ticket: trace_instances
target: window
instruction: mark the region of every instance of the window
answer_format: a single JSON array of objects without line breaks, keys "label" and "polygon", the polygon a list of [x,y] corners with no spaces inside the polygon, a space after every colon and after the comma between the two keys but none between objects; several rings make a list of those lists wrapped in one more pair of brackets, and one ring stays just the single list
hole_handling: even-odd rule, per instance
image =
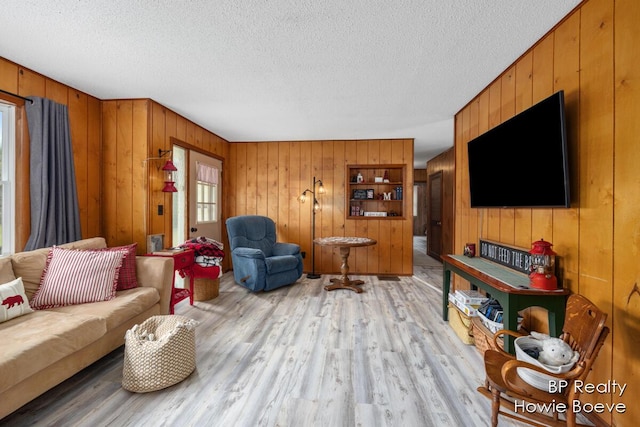
[{"label": "window", "polygon": [[186,179],[187,175],[187,150],[177,145],[172,146],[173,153],[172,160],[177,169],[173,174],[175,185],[178,191],[173,193],[173,208],[172,223],[173,233],[172,231],[173,240],[172,245],[177,246],[186,241],[187,219],[186,215],[187,211],[187,183]]},{"label": "window", "polygon": [[218,169],[198,162],[197,167],[197,174],[196,187],[197,193],[196,206],[197,212],[196,223],[216,222],[218,218],[218,207],[217,203],[218,197]]},{"label": "window", "polygon": [[14,152],[15,144],[15,106],[0,102],[0,255],[7,255],[14,252],[15,217],[14,213],[15,205],[15,156]]},{"label": "window", "polygon": [[215,222],[217,219],[217,206],[216,202],[217,198],[217,185],[201,181],[197,181],[197,223],[210,222]]}]

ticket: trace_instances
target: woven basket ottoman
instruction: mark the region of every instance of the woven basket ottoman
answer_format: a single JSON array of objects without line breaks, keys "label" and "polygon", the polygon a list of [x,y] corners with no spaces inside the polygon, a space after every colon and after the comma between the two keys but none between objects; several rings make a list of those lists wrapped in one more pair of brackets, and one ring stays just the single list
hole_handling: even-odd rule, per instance
[{"label": "woven basket ottoman", "polygon": [[128,391],[141,393],[159,390],[173,385],[183,380],[192,373],[196,365],[195,340],[195,328],[198,322],[179,315],[159,315],[153,316],[126,332],[125,341],[122,387]]}]

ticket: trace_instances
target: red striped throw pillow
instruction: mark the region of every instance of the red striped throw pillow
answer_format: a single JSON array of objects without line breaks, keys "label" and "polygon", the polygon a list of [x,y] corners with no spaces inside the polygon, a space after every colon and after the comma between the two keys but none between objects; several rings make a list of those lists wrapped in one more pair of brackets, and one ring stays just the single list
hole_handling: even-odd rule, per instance
[{"label": "red striped throw pillow", "polygon": [[33,309],[42,309],[93,302],[110,300],[115,297],[119,273],[126,251],[81,250],[67,249],[54,246],[49,253],[38,290],[37,290],[31,303]]}]

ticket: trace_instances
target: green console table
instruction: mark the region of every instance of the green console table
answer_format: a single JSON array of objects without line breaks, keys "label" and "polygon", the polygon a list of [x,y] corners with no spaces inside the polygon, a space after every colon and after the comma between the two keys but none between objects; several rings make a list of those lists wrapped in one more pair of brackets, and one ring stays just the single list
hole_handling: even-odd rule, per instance
[{"label": "green console table", "polygon": [[[548,310],[549,334],[556,337],[561,334],[564,321],[566,301],[567,295],[571,292],[567,289],[550,290],[538,290],[529,286],[529,279],[527,275],[482,258],[476,257],[472,258],[460,255],[443,255],[443,320],[448,321],[448,296],[450,289],[452,272],[469,281],[474,288],[481,288],[498,301],[503,309],[503,319],[504,329],[516,331],[517,327],[518,311],[531,306],[538,306]],[[508,337],[504,344],[505,351],[513,353],[513,337]]]}]

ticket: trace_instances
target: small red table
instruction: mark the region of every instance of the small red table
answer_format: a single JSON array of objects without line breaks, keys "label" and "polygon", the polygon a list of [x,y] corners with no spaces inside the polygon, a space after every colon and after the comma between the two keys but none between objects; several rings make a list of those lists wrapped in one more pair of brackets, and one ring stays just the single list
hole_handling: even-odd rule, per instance
[{"label": "small red table", "polygon": [[[174,276],[172,280],[172,291],[170,303],[170,314],[174,314],[174,306],[179,302],[189,297],[191,306],[193,303],[194,275],[190,273],[195,263],[195,255],[194,250],[188,249],[189,250],[173,251],[174,250],[159,251],[152,254],[147,254],[147,256],[155,256],[172,257],[174,260]],[[183,277],[188,276],[189,280],[189,288],[175,288],[175,272],[180,272]]]}]

